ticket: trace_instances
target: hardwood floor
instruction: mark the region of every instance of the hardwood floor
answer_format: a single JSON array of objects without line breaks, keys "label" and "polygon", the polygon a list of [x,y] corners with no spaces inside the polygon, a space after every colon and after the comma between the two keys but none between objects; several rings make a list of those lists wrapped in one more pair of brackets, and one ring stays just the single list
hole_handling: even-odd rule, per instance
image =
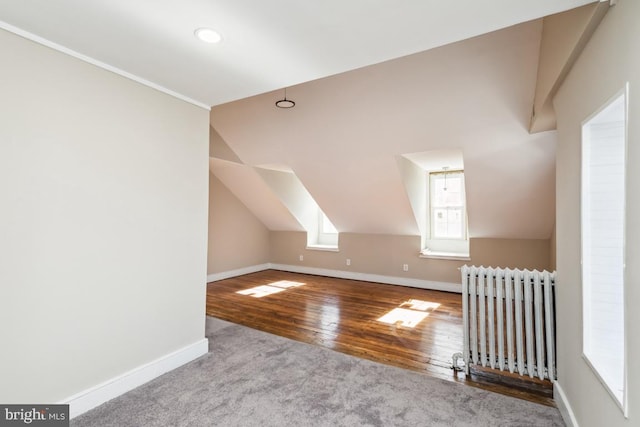
[{"label": "hardwood floor", "polygon": [[[347,354],[420,372],[449,381],[455,381],[547,405],[554,406],[552,398],[531,391],[483,381],[481,376],[466,377],[463,372],[455,372],[451,369],[453,353],[462,352],[462,323],[461,298],[459,294],[285,272],[269,270],[210,283],[207,287],[207,315],[296,340],[329,348]],[[402,325],[393,321],[389,324],[378,320],[393,310],[393,314],[401,314],[423,317],[414,327]],[[237,293],[248,290],[269,295],[258,297]]]}]

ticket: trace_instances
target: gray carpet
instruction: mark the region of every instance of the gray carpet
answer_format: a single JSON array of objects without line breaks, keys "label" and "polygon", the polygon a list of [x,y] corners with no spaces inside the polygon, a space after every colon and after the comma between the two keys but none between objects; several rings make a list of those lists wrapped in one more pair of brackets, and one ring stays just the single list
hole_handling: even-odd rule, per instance
[{"label": "gray carpet", "polygon": [[463,385],[432,378],[422,374],[384,365],[213,319],[208,319],[207,332],[210,342],[210,353],[72,420],[71,427],[96,426],[381,426],[564,426],[557,409],[536,404]]}]

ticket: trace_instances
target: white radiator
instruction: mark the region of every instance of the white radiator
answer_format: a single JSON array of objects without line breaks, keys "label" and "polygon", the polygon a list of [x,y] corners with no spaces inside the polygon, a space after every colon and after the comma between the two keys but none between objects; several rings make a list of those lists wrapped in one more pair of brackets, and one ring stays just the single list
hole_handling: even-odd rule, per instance
[{"label": "white radiator", "polygon": [[462,276],[463,346],[463,357],[467,375],[471,364],[484,366],[529,376],[552,380],[556,379],[555,364],[555,323],[554,290],[555,273],[469,266],[461,267]]}]

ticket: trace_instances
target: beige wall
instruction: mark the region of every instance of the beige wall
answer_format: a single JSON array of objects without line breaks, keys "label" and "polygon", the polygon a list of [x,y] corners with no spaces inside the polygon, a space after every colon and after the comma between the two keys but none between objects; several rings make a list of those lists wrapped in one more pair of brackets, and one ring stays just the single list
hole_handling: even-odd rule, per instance
[{"label": "beige wall", "polygon": [[[340,252],[334,252],[311,250],[306,250],[306,233],[300,232],[271,231],[270,235],[271,247],[271,262],[274,263],[357,272],[444,282],[460,283],[459,267],[465,264],[472,264],[499,267],[549,269],[549,240],[474,239],[471,240],[471,262],[419,258],[420,236],[341,233],[339,242]],[[409,264],[409,272],[402,271],[403,264]],[[351,259],[351,266],[346,266],[346,258]],[[299,262],[299,255],[303,255],[304,260]]]},{"label": "beige wall", "polygon": [[265,263],[269,262],[269,232],[265,226],[226,188],[222,182],[211,173],[209,173],[209,227],[208,274],[212,274]]},{"label": "beige wall", "polygon": [[[640,287],[638,283],[640,272],[640,223],[640,170],[637,166],[640,162],[640,56],[638,52],[640,45],[640,2],[633,0],[619,0],[617,5],[610,9],[557,94],[554,104],[557,114],[559,145],[557,155],[557,285],[558,379],[581,427],[602,426],[640,426],[640,366],[635,362],[640,354],[640,336],[637,332],[637,326],[640,322],[640,310],[634,309],[640,302]],[[582,357],[582,310],[580,222],[580,193],[581,123],[623,88],[627,80],[630,84],[627,163],[626,250],[625,293],[626,305],[629,418],[625,419],[622,413]]]},{"label": "beige wall", "polygon": [[556,258],[557,257],[556,252],[557,246],[556,231],[556,227],[554,226],[551,237],[549,241],[550,249],[549,247],[550,254],[550,258],[549,262],[550,270],[555,271],[557,267]]},{"label": "beige wall", "polygon": [[608,4],[595,2],[581,7],[545,17],[543,23],[537,79],[534,102],[535,115],[532,119],[531,132],[537,132],[555,129],[555,115],[552,104],[552,98],[576,59],[579,53],[608,8]]},{"label": "beige wall", "polygon": [[[344,232],[401,235],[419,235],[424,216],[415,213],[404,179],[412,172],[398,168],[397,155],[437,150],[455,150],[463,153],[469,232],[474,237],[526,238],[549,239],[554,221],[554,186],[555,132],[530,135],[527,130],[535,85],[542,20],[535,20],[427,51],[291,87],[288,93],[304,101],[304,108],[295,108],[287,114],[269,107],[282,93],[272,92],[216,106],[212,109],[211,123],[246,165],[286,166],[295,172],[300,181],[337,228]],[[246,197],[247,206],[257,205]],[[273,229],[294,231],[290,227]],[[336,99],[340,99],[340,108],[336,108]],[[271,216],[282,216],[273,210]],[[266,205],[265,210],[277,205]]]},{"label": "beige wall", "polygon": [[0,212],[0,403],[57,402],[184,347],[204,339],[206,254],[208,143],[208,112],[162,93],[53,50],[0,30],[0,193],[3,197]]},{"label": "beige wall", "polygon": [[549,239],[502,239],[481,238],[477,239],[470,239],[470,247],[471,263],[474,265],[480,265],[507,268],[522,268],[542,270],[552,270],[550,263],[550,246]]}]

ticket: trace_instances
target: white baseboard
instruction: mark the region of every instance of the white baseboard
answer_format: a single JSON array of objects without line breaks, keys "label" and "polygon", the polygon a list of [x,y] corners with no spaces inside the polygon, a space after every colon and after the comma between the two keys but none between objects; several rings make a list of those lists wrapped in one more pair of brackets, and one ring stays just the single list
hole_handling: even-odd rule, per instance
[{"label": "white baseboard", "polygon": [[129,371],[74,395],[58,403],[70,405],[70,418],[73,418],[131,390],[163,374],[179,367],[207,353],[208,349],[208,340],[204,338],[192,344]]},{"label": "white baseboard", "polygon": [[272,263],[266,263],[223,272],[215,273],[207,276],[207,283],[270,269],[331,277],[372,282],[396,285],[458,293],[461,293],[461,284],[457,283],[443,282],[425,280],[421,279],[391,276],[320,268],[282,264]]},{"label": "white baseboard", "polygon": [[[163,374],[179,367],[207,353],[208,349],[208,339],[202,339],[190,345],[133,369],[123,374],[87,389],[59,402],[70,405],[70,418],[74,418]],[[281,264],[265,263],[224,272],[207,275],[207,281],[211,282],[269,269],[340,278],[406,286],[461,293],[461,285],[453,283],[429,281],[425,280],[336,270]]]},{"label": "white baseboard", "polygon": [[248,274],[269,269],[271,265],[268,263],[245,267],[218,273],[211,274],[207,276],[207,283]]},{"label": "white baseboard", "polygon": [[580,427],[576,419],[572,409],[562,388],[558,381],[554,381],[553,385],[554,389],[553,391],[554,399],[565,423],[567,427]]},{"label": "white baseboard", "polygon": [[331,277],[380,283],[413,287],[425,289],[461,293],[461,284],[446,282],[441,282],[410,278],[381,275],[320,268],[270,263],[270,269],[325,276]]}]

